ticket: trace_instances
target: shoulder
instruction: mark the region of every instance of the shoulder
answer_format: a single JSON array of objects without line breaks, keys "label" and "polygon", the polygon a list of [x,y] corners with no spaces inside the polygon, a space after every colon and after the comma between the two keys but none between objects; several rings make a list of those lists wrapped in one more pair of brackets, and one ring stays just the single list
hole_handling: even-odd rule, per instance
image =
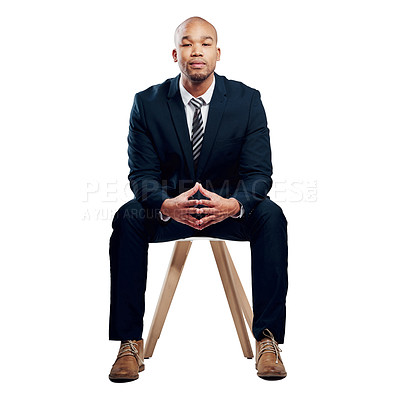
[{"label": "shoulder", "polygon": [[216,76],[217,81],[220,81],[225,87],[228,96],[233,96],[246,97],[250,96],[251,97],[255,95],[256,94],[260,94],[258,90],[247,85],[242,82],[234,80],[229,79],[222,75],[219,75],[215,74]]},{"label": "shoulder", "polygon": [[167,98],[171,85],[175,78],[170,78],[161,83],[153,85],[144,90],[137,92],[135,97],[145,102],[151,102],[163,100]]}]

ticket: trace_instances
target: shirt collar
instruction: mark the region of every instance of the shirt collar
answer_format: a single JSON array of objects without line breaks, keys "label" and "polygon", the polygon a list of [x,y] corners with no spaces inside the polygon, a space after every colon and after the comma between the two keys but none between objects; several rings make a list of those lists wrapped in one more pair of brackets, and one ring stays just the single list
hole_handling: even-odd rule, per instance
[{"label": "shirt collar", "polygon": [[[190,101],[194,96],[191,95],[184,87],[182,81],[182,77],[181,75],[179,82],[179,87],[182,100],[185,105],[188,105]],[[207,105],[210,103],[213,93],[215,85],[215,76],[213,76],[213,80],[212,83],[206,92],[202,95],[201,96]]]}]

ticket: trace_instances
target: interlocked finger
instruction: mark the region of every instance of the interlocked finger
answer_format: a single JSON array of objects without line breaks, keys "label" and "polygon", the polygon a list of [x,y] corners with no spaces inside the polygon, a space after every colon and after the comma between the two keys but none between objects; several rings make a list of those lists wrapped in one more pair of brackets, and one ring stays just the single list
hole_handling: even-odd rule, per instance
[{"label": "interlocked finger", "polygon": [[202,229],[203,229],[209,225],[213,223],[219,222],[219,218],[215,215],[213,214],[205,217],[200,220],[201,224],[200,225]]},{"label": "interlocked finger", "polygon": [[182,207],[192,207],[198,204],[198,200],[186,200],[188,201],[183,201],[182,203]]},{"label": "interlocked finger", "polygon": [[182,214],[197,214],[199,209],[197,208],[185,208],[181,210]]},{"label": "interlocked finger", "polygon": [[199,229],[198,220],[193,217],[189,216],[187,217],[185,217],[181,218],[181,222],[186,224],[191,227],[197,229]]},{"label": "interlocked finger", "polygon": [[208,207],[215,207],[216,204],[215,201],[211,200],[201,199],[198,204],[204,205]]},{"label": "interlocked finger", "polygon": [[201,207],[201,213],[203,214],[207,214],[212,215],[210,214],[216,215],[220,215],[221,213],[221,211],[216,208],[203,207],[202,209]]}]

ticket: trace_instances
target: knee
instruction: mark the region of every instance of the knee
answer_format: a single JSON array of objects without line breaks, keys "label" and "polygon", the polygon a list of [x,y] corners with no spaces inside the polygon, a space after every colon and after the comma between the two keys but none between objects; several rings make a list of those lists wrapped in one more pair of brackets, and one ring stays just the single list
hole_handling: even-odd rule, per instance
[{"label": "knee", "polygon": [[127,226],[137,225],[144,221],[146,217],[146,212],[140,202],[134,199],[122,205],[119,209],[115,214],[112,223],[112,227],[114,230],[118,229],[122,229]]},{"label": "knee", "polygon": [[269,227],[274,226],[282,226],[286,227],[287,221],[285,216],[281,207],[268,198],[265,198],[253,211],[252,216],[256,224],[264,225],[268,224]]}]

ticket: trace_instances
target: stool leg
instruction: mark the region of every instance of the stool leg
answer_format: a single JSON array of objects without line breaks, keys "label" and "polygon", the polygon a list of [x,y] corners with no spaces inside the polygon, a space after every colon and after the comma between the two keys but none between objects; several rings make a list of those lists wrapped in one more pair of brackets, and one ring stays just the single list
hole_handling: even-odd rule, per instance
[{"label": "stool leg", "polygon": [[232,274],[235,285],[236,292],[238,296],[238,299],[244,314],[246,320],[249,327],[250,331],[252,331],[253,316],[253,312],[245,292],[233,262],[230,254],[227,249],[227,257],[229,262],[228,264]]},{"label": "stool leg", "polygon": [[210,242],[221,278],[228,302],[232,315],[242,349],[243,353],[246,358],[253,358],[253,354],[246,328],[241,307],[236,293],[234,280],[229,263],[230,263],[228,255],[229,252],[224,241],[210,241]]},{"label": "stool leg", "polygon": [[145,346],[144,357],[149,358],[153,355],[154,349],[159,338],[168,312],[177,286],[189,251],[192,243],[192,241],[176,241],[173,252],[160,295],[156,308]]}]

